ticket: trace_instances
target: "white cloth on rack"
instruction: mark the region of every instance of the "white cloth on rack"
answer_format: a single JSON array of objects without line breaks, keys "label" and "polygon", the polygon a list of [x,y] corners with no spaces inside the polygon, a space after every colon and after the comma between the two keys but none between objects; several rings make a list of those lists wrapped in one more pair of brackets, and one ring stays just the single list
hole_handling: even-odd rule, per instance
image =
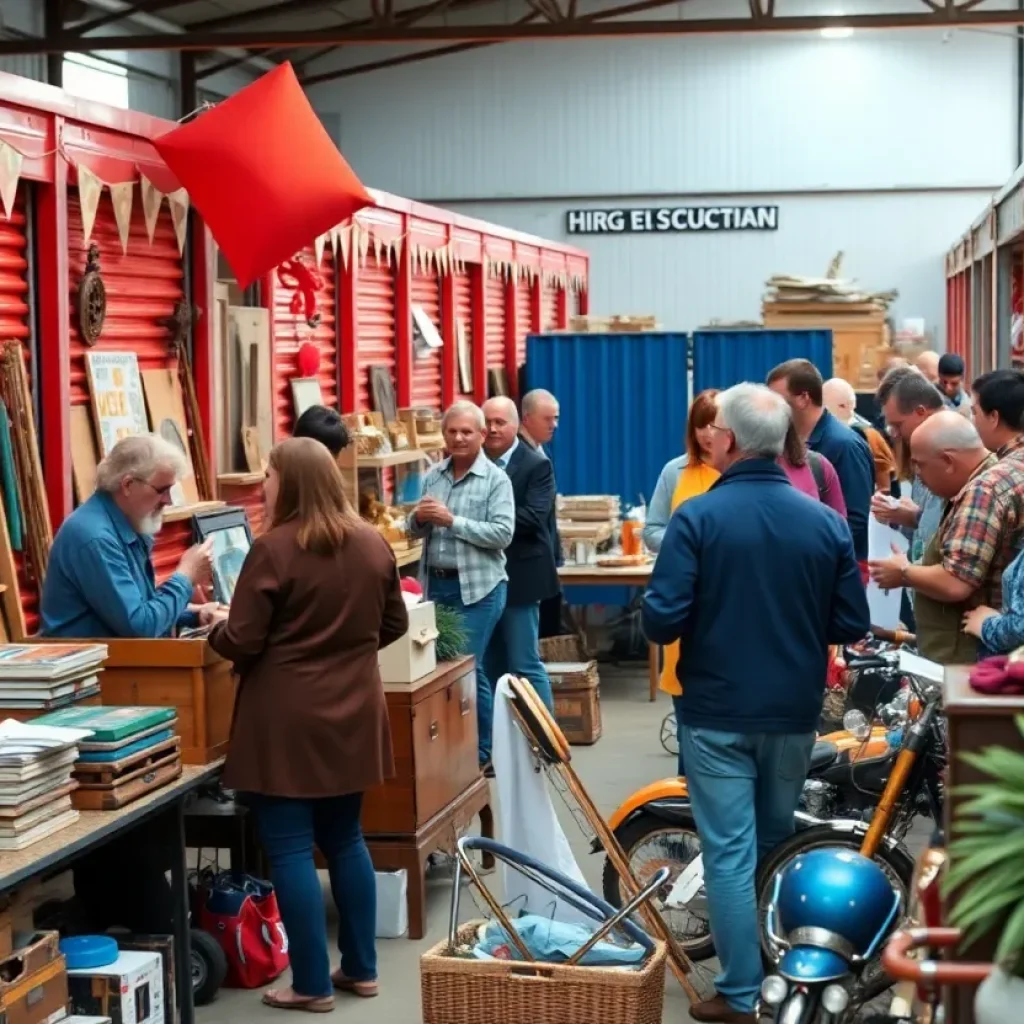
[{"label": "white cloth on rack", "polygon": [[[556,815],[544,773],[535,771],[535,760],[527,740],[520,729],[511,707],[510,676],[504,675],[497,682],[493,716],[492,755],[498,799],[499,835],[503,844],[540,862],[566,876],[581,886],[588,887]],[[523,911],[569,923],[594,921],[499,860],[504,905],[513,916]]]}]

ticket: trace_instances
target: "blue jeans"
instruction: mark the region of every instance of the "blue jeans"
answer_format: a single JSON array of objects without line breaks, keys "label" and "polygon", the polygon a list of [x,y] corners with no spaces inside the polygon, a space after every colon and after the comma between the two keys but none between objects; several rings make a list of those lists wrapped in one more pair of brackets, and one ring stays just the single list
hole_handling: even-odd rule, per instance
[{"label": "blue jeans", "polygon": [[485,656],[486,671],[489,678],[495,682],[502,675],[509,673],[527,678],[549,711],[554,715],[554,707],[551,683],[539,653],[539,631],[540,603],[532,603],[524,605],[507,605],[494,631]]},{"label": "blue jeans", "polygon": [[717,990],[737,1012],[752,1013],[763,977],[755,893],[755,873],[758,860],[793,833],[795,813],[808,770],[815,734],[740,734],[683,726],[680,745],[685,758],[689,791],[701,844],[712,935],[722,970],[716,981]]},{"label": "blue jeans", "polygon": [[333,993],[321,883],[314,862],[314,843],[327,861],[331,887],[339,918],[338,942],[343,975],[356,981],[376,980],[376,884],[373,866],[360,828],[361,793],[318,799],[296,799],[250,794],[247,801],[254,811],[260,840],[268,858],[281,916],[288,939],[293,988],[299,996],[320,997]]},{"label": "blue jeans", "polygon": [[481,766],[490,759],[494,695],[494,682],[488,678],[485,662],[485,655],[493,633],[505,607],[508,584],[503,580],[485,597],[469,606],[463,603],[458,579],[440,579],[431,577],[428,581],[428,596],[430,600],[449,607],[461,614],[468,641],[468,653],[476,659],[478,743],[479,762]]}]

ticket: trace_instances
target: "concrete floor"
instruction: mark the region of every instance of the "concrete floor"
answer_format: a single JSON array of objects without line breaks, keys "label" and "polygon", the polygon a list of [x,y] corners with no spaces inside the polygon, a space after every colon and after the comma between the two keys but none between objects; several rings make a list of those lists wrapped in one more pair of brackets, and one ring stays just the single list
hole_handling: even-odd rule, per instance
[{"label": "concrete floor", "polygon": [[[659,741],[660,723],[672,706],[663,693],[655,704],[648,701],[646,665],[627,671],[603,668],[601,693],[604,735],[594,747],[573,747],[573,764],[602,814],[609,815],[625,796],[643,785],[674,772],[675,759],[664,752]],[[428,902],[429,930],[423,941],[378,940],[381,995],[372,1002],[339,995],[335,1010],[326,1019],[343,1024],[361,1024],[371,1018],[384,1024],[419,1024],[421,1017],[419,978],[419,955],[446,935],[452,885],[443,870],[430,882]],[[254,1024],[281,1020],[282,1012],[262,1006],[259,992],[224,989],[213,1003],[196,1011],[199,1024]],[[600,893],[603,857],[590,854],[588,841],[573,820],[560,797],[554,793],[553,800],[581,868],[595,892]],[[687,1000],[671,973],[667,972],[664,1018],[665,1022],[690,1022]],[[462,919],[483,917],[464,887],[460,910]],[[702,993],[713,988],[711,970],[702,969],[694,979]],[[335,912],[325,887],[329,926],[333,937]]]}]

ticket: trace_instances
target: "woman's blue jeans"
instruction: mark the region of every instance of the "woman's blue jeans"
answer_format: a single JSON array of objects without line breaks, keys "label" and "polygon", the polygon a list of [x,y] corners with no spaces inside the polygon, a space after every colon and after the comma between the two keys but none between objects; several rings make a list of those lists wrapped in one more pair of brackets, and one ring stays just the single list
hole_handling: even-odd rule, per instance
[{"label": "woman's blue jeans", "polygon": [[316,799],[288,798],[249,794],[246,799],[255,814],[259,837],[268,858],[282,920],[288,938],[293,990],[302,997],[323,997],[333,993],[322,889],[314,861],[314,846],[320,849],[327,863],[333,897],[338,911],[338,941],[343,975],[358,982],[377,979],[375,939],[376,923],[376,886],[374,870],[360,827],[362,793]]}]

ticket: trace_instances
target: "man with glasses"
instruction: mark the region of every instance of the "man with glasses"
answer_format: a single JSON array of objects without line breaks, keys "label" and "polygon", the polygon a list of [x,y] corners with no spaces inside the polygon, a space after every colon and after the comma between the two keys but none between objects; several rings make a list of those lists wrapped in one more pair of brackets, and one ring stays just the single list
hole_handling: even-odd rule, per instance
[{"label": "man with glasses", "polygon": [[156,435],[141,435],[120,440],[97,468],[96,492],[65,519],[54,540],[41,599],[41,631],[44,636],[68,638],[159,638],[171,636],[176,629],[212,623],[221,609],[217,604],[191,604],[194,590],[210,573],[212,541],[194,546],[184,553],[174,574],[157,587],[151,557],[154,539],[162,525],[164,511],[172,502],[171,492],[187,467],[182,451]]}]

